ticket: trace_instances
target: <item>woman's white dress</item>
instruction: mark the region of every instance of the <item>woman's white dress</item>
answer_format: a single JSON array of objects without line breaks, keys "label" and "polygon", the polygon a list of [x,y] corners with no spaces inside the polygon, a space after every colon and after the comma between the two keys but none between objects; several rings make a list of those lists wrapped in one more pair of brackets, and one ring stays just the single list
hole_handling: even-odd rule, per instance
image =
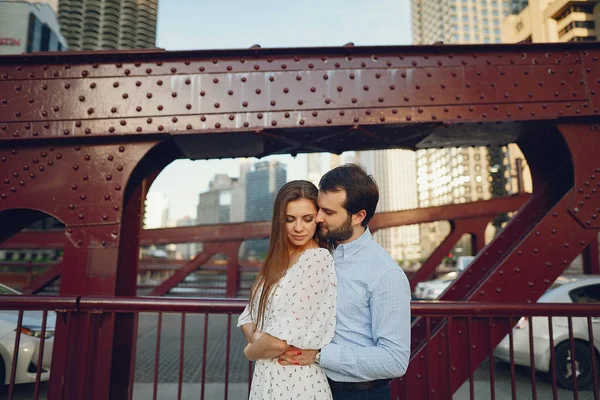
[{"label": "woman's white dress", "polygon": [[[313,248],[303,252],[296,263],[288,269],[272,293],[266,306],[263,332],[287,342],[287,344],[302,349],[320,349],[331,341],[334,335],[336,314],[337,284],[333,258],[327,250],[322,248]],[[307,366],[281,366],[276,359],[256,360],[252,383],[250,399],[255,400],[282,399],[307,399],[324,400],[332,398],[326,375],[318,363]],[[239,318],[237,326],[256,321],[256,305],[251,316],[248,305]]]}]

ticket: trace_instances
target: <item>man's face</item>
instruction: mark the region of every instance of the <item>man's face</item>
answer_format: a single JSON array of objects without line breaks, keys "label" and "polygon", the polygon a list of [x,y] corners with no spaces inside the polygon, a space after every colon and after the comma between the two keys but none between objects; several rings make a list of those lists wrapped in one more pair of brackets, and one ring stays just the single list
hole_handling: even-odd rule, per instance
[{"label": "man's face", "polygon": [[319,225],[319,236],[323,239],[338,242],[342,242],[351,238],[353,234],[352,217],[344,207],[346,200],[346,190],[341,190],[337,192],[323,192],[319,191],[318,196],[318,200],[319,210],[317,214],[316,221]]}]

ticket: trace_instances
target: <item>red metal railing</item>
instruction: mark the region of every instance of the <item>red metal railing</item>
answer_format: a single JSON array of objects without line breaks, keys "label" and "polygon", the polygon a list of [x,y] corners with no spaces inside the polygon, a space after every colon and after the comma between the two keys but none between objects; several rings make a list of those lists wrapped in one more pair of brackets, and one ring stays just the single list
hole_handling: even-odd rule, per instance
[{"label": "red metal railing", "polygon": [[[454,365],[462,362],[467,363],[471,372],[468,381],[454,393],[454,399],[505,398],[520,399],[525,397],[534,399],[585,398],[598,400],[598,349],[591,344],[600,340],[600,330],[595,331],[596,319],[600,314],[600,304],[505,304],[442,302],[412,302],[412,313],[415,318],[414,324],[424,324],[427,332],[426,359],[433,364],[441,351],[449,352],[448,365],[443,366],[451,377]],[[244,359],[241,350],[245,344],[243,337],[231,319],[245,307],[245,300],[160,298],[124,298],[25,296],[0,296],[0,310],[19,310],[16,331],[20,332],[23,327],[24,312],[33,310],[42,311],[42,330],[39,337],[37,365],[41,365],[47,340],[45,332],[49,311],[56,311],[59,318],[65,318],[68,324],[74,314],[129,314],[135,316],[135,339],[132,351],[131,379],[129,383],[129,398],[159,398],[164,391],[176,392],[178,399],[185,398],[186,390],[194,390],[199,398],[245,398],[250,388],[252,365]],[[448,340],[446,349],[430,348],[430,339],[436,335],[442,320],[453,330],[458,329],[464,340],[471,341],[471,325],[477,320],[487,322],[490,329],[495,325],[502,324],[513,327],[498,346],[490,334],[488,347],[489,357],[481,366],[474,365],[470,354],[453,354],[453,342]],[[7,365],[8,399],[15,398],[15,376],[18,363],[20,335],[16,335],[12,361]],[[590,392],[578,387],[577,373],[583,370],[581,355],[584,350],[591,361],[585,368],[591,368]],[[37,369],[35,377],[33,399],[39,399],[41,368]],[[547,379],[541,379],[536,369],[546,369],[537,360],[549,360]],[[409,393],[398,393],[398,384],[391,387],[398,399],[411,398]],[[535,349],[546,341],[549,354],[539,354],[540,349]],[[559,344],[557,329],[569,333]],[[547,324],[547,335],[537,330],[543,321]],[[570,383],[558,374],[570,371]],[[560,389],[566,382],[570,389]],[[418,379],[430,379],[428,374]],[[584,333],[580,328],[587,325]],[[565,364],[565,356],[570,366]]]}]

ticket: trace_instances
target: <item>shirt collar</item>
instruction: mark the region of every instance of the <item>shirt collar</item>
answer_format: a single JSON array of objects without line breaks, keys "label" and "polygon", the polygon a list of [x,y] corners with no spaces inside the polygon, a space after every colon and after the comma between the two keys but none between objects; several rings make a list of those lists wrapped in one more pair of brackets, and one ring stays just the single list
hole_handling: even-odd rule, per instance
[{"label": "shirt collar", "polygon": [[355,254],[372,240],[372,236],[368,227],[367,227],[362,235],[356,239],[348,243],[342,244],[337,245],[334,252],[339,254],[343,258],[350,256]]}]

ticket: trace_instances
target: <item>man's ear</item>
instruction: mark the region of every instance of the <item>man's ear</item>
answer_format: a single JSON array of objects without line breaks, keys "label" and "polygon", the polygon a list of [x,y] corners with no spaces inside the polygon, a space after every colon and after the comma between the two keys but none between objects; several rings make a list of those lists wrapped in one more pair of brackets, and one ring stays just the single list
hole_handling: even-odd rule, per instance
[{"label": "man's ear", "polygon": [[366,210],[363,209],[352,215],[352,225],[362,225],[362,223],[366,217]]}]

